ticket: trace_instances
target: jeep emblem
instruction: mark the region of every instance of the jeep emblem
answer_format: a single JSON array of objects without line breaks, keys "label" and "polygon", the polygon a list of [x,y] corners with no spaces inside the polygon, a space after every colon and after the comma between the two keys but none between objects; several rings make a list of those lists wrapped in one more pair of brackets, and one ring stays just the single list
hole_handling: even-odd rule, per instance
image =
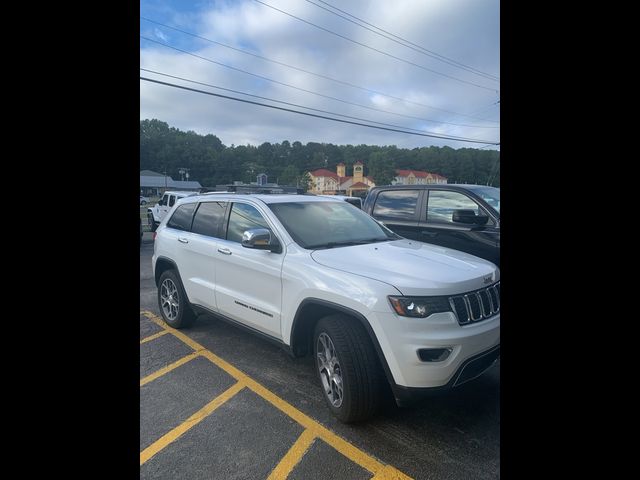
[{"label": "jeep emblem", "polygon": [[494,276],[490,275],[483,278],[484,285],[492,282],[493,277]]}]

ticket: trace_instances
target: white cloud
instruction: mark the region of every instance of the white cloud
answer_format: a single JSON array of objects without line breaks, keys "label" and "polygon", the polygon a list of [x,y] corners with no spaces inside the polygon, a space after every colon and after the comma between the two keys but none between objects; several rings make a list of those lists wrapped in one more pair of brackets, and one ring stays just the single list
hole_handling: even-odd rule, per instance
[{"label": "white cloud", "polygon": [[165,42],[168,42],[169,40],[169,39],[159,28],[155,28],[154,31],[154,35],[160,39]]},{"label": "white cloud", "polygon": [[[447,113],[441,110],[463,113],[478,111],[496,101],[496,94],[436,75],[353,44],[251,1],[226,3],[192,15],[181,13],[181,18],[199,19],[179,27],[211,39],[307,70],[408,100],[402,101],[336,83],[202,41],[196,41],[191,51],[198,55],[289,84],[325,95],[413,117],[446,122],[495,126],[497,124]],[[299,140],[343,144],[361,143],[410,147],[445,144],[455,147],[479,145],[433,139],[347,125],[206,96],[141,81],[140,118],[157,118],[179,128],[217,135],[226,145]],[[432,50],[492,74],[499,75],[499,0],[480,2],[472,0],[425,1],[421,0],[371,1],[355,0],[339,7],[372,23]],[[365,109],[282,86],[143,41],[139,62],[146,68],[211,84],[329,111],[407,127],[488,140],[499,139],[499,129],[470,128],[424,121]],[[307,3],[294,0],[265,0],[272,5],[344,35],[426,67],[492,87],[498,84],[443,63],[379,37]],[[495,120],[500,117],[488,110],[479,116]],[[184,82],[158,77],[141,71],[152,78],[188,85]],[[209,88],[194,86],[222,94],[245,97]],[[170,32],[158,26],[156,37]],[[178,33],[171,32],[171,41],[177,41]],[[437,109],[420,106],[415,103],[433,106]]]}]

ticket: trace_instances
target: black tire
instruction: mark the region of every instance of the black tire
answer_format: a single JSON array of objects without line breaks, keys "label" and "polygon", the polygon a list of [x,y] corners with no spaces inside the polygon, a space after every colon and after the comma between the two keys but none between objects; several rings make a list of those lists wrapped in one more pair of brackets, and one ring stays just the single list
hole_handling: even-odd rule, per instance
[{"label": "black tire", "polygon": [[[314,364],[324,397],[330,410],[341,422],[348,423],[366,420],[375,415],[381,403],[383,379],[375,352],[367,333],[356,319],[342,314],[336,314],[322,318],[317,324],[314,332],[313,343]],[[329,337],[333,345],[339,366],[342,383],[342,399],[339,405],[335,405],[336,398],[331,399],[323,383],[323,375],[320,370],[322,362],[318,353],[319,337],[324,334]]]},{"label": "black tire", "polygon": [[140,204],[140,205],[144,205],[143,206],[147,204],[147,202],[143,200]]},{"label": "black tire", "polygon": [[[195,315],[188,300],[179,277],[174,270],[166,270],[160,277],[158,285],[158,303],[160,311],[164,321],[170,326],[177,329],[185,328],[191,325],[195,319]],[[171,304],[163,306],[163,295],[167,295],[167,293],[171,293],[172,302],[178,303],[175,307]],[[171,312],[171,316],[165,310],[165,306]],[[175,291],[170,287],[171,283],[175,287]],[[165,286],[170,289],[165,289]]]},{"label": "black tire", "polygon": [[151,232],[155,232],[159,224],[154,221],[154,219],[153,214],[149,213],[148,214],[147,216],[149,225]]}]

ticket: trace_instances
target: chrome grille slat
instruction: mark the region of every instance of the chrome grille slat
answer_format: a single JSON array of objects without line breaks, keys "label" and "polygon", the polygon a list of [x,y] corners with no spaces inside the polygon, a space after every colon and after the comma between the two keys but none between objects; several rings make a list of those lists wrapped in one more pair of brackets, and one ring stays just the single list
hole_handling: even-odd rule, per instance
[{"label": "chrome grille slat", "polygon": [[449,302],[453,311],[457,318],[460,325],[465,325],[481,321],[490,318],[500,312],[500,281],[485,288],[450,297]]}]

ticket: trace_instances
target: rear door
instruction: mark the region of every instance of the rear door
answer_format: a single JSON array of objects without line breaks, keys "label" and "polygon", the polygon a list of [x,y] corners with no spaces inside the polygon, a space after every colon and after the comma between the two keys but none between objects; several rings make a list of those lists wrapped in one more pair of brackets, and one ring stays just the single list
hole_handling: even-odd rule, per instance
[{"label": "rear door", "polygon": [[191,300],[188,287],[189,265],[187,261],[188,256],[186,248],[189,244],[191,236],[190,230],[194,212],[198,203],[189,203],[177,207],[175,211],[168,220],[163,234],[166,238],[168,250],[171,254],[170,255],[176,264],[184,287],[187,292],[187,296]]},{"label": "rear door", "polygon": [[275,236],[273,227],[258,207],[247,202],[230,202],[224,239],[218,239],[216,253],[216,282],[215,295],[219,312],[233,319],[278,339],[281,339],[280,321],[281,317],[281,295],[282,291],[281,270],[285,254],[259,250],[242,247],[241,242],[243,232],[251,228],[268,228]]},{"label": "rear door", "polygon": [[[426,216],[420,225],[419,233],[421,241],[466,252],[488,260],[500,266],[499,231],[498,226],[485,209],[474,199],[470,195],[457,191],[433,188],[429,189],[425,204]],[[453,221],[453,212],[458,209],[472,210],[478,215],[488,216],[489,220],[486,225],[474,225],[458,223]]]},{"label": "rear door", "polygon": [[183,274],[183,282],[191,303],[206,307],[214,312],[218,311],[215,296],[217,249],[219,240],[224,231],[223,226],[226,215],[227,201],[212,201],[210,202],[201,202],[196,210],[191,227],[191,233],[188,239],[188,243],[184,245]]},{"label": "rear door", "polygon": [[400,190],[383,190],[376,196],[371,215],[378,220],[382,221],[387,227],[399,235],[409,239],[420,240],[419,227],[420,208],[422,204],[422,191],[418,189],[407,190],[404,189]]}]

